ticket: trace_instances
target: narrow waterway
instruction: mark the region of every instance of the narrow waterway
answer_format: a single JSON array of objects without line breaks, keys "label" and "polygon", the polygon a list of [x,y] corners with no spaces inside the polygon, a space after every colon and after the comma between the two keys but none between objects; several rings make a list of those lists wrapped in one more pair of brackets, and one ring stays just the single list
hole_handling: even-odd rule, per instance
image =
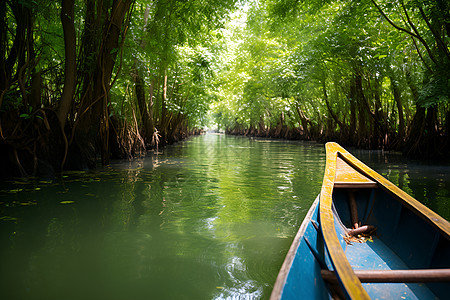
[{"label": "narrow waterway", "polygon": [[[325,162],[324,146],[314,143],[259,139],[208,134],[195,137],[165,149],[160,154],[131,162],[117,162],[107,168],[93,172],[71,172],[56,180],[19,180],[0,183],[0,294],[2,299],[225,299],[267,299],[287,250],[304,216],[320,190]],[[355,155],[418,199],[448,219],[450,218],[450,166],[405,161],[400,155],[368,151],[355,151]]]}]

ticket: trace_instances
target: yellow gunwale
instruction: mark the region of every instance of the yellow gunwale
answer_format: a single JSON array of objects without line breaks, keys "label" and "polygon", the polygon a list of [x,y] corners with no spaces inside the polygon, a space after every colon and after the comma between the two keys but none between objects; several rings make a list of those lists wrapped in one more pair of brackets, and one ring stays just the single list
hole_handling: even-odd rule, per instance
[{"label": "yellow gunwale", "polygon": [[319,212],[320,210],[320,222],[326,246],[336,272],[339,276],[342,285],[351,299],[371,299],[352,269],[341,246],[335,230],[334,219],[332,211],[332,196],[336,181],[338,158],[342,159],[355,170],[395,197],[415,213],[420,216],[435,227],[448,239],[450,239],[450,223],[403,191],[379,174],[360,161],[335,142],[326,143],[326,165],[324,177],[320,195]]}]

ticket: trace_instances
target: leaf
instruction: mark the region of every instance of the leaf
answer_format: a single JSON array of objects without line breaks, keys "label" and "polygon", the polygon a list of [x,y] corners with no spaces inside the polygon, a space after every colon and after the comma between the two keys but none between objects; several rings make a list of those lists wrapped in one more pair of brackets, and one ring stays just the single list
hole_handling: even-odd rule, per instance
[{"label": "leaf", "polygon": [[64,204],[70,204],[75,202],[76,201],[67,200],[66,201],[62,201],[59,203]]},{"label": "leaf", "polygon": [[18,219],[14,217],[4,216],[2,217],[0,217],[0,220],[3,221],[15,221]]}]

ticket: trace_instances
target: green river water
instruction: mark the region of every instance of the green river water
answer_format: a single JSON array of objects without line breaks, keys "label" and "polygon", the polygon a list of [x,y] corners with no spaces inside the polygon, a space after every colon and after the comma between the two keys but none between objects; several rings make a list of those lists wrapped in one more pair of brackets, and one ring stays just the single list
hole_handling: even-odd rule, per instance
[{"label": "green river water", "polygon": [[[0,183],[0,299],[109,299],[267,299],[290,244],[303,218],[320,190],[325,163],[324,146],[316,143],[258,139],[211,134],[194,137],[165,149],[159,154],[128,162],[115,162],[111,166],[92,172],[68,172],[56,180],[14,180]],[[369,151],[351,151],[359,158],[444,217],[450,220],[450,166],[405,161],[400,155]]]}]

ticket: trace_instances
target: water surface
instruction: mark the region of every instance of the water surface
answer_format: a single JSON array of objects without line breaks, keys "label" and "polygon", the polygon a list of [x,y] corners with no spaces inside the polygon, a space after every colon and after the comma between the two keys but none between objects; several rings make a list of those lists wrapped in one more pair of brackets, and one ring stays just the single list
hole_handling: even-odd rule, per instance
[{"label": "water surface", "polygon": [[[161,154],[128,162],[116,162],[109,167],[95,172],[68,172],[60,179],[48,181],[36,180],[19,180],[0,183],[0,292],[3,299],[223,299],[231,298],[250,299],[267,299],[285,255],[302,220],[320,190],[325,162],[324,145],[306,142],[291,142],[208,134],[195,137],[165,149]],[[419,199],[449,219],[449,203],[450,167],[407,162],[397,155],[389,155],[379,152],[356,151],[356,155]]]}]

